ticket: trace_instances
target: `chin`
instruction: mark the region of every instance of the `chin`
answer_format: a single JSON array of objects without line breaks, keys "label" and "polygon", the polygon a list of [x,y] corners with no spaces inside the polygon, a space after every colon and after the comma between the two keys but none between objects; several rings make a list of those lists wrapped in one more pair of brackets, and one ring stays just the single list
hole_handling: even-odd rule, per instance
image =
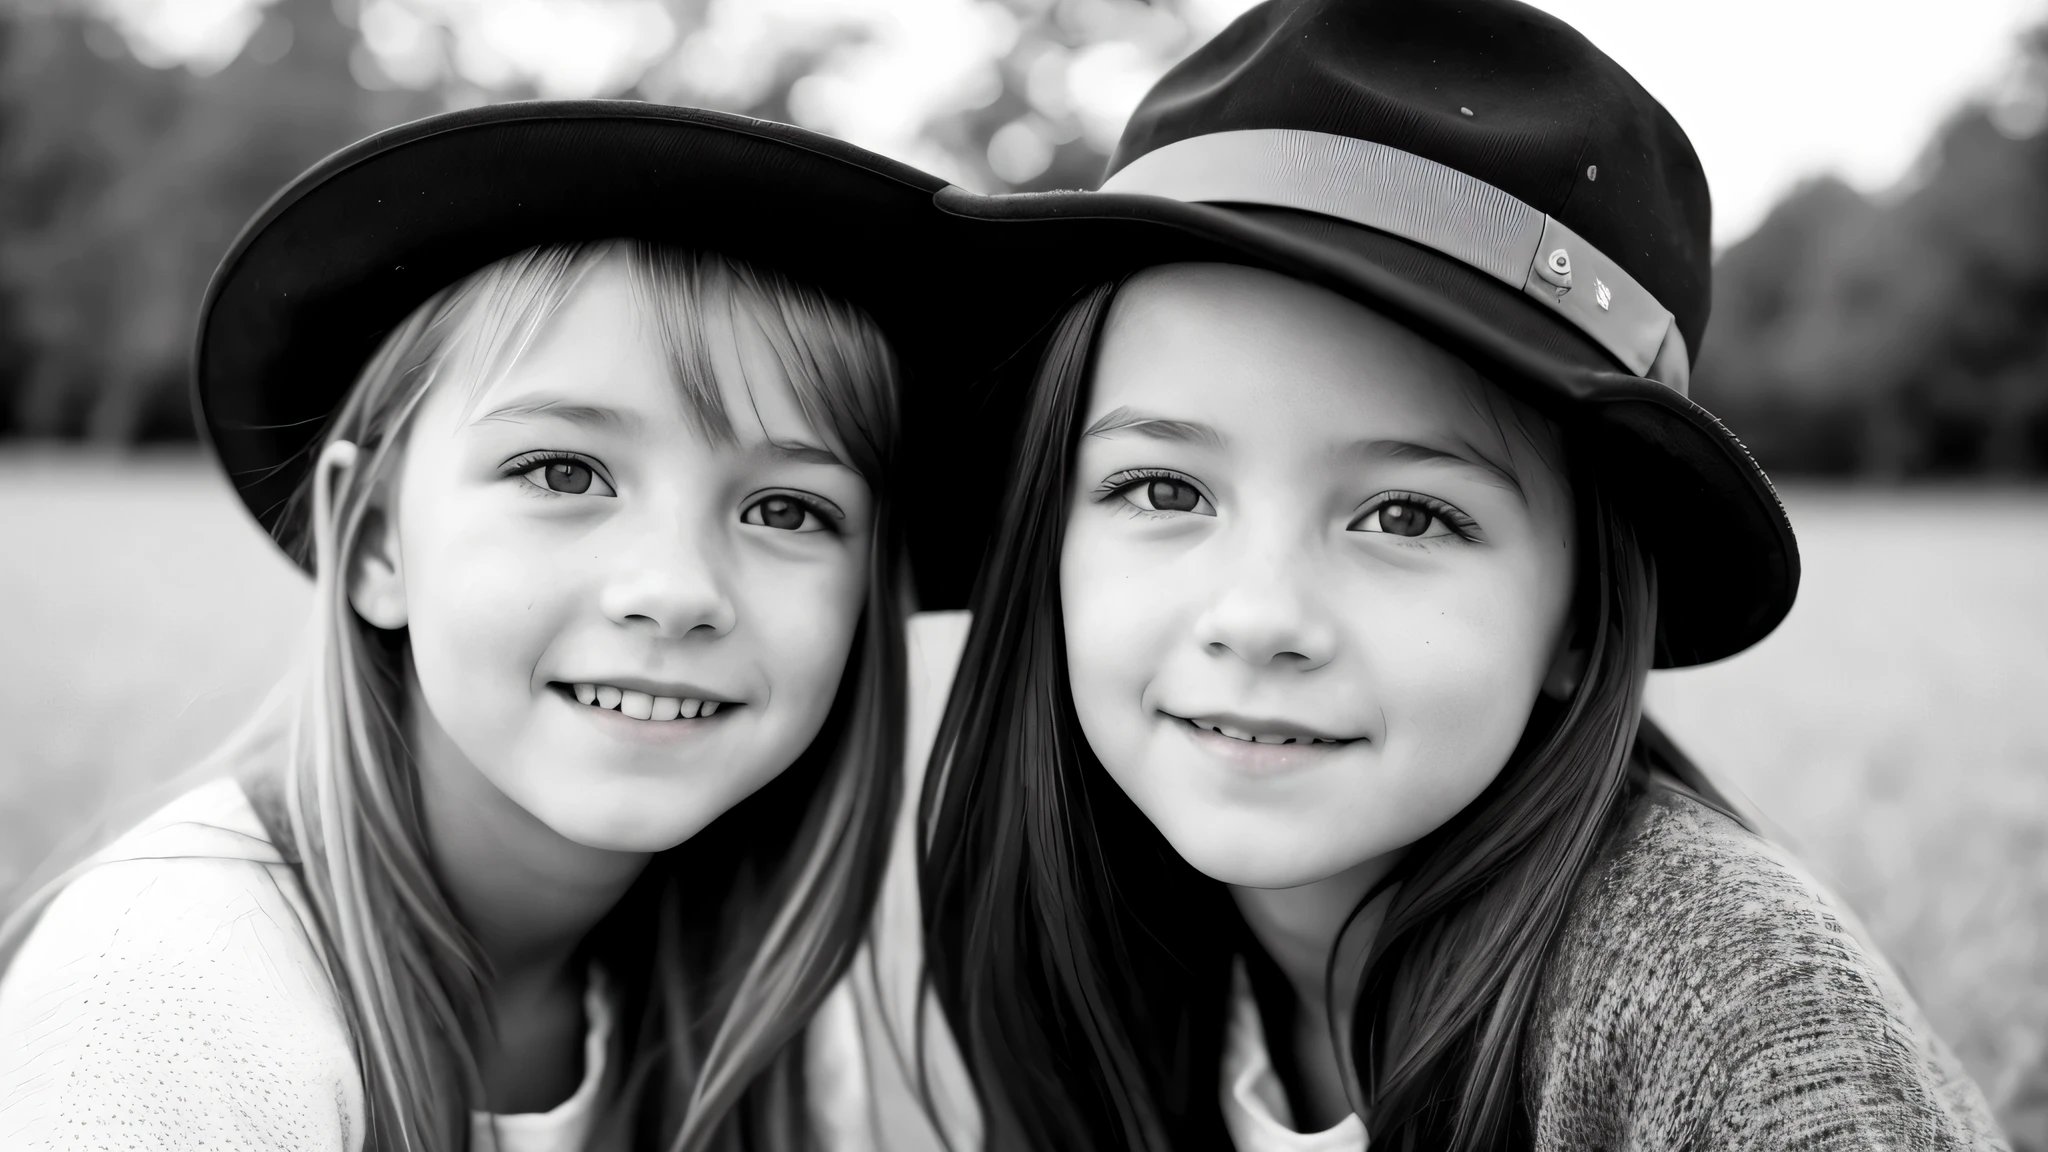
[{"label": "chin", "polygon": [[550,822],[556,831],[568,839],[583,846],[613,852],[650,854],[668,849],[688,838],[688,834],[679,834],[664,828],[654,827],[626,818],[613,819],[581,820],[566,823]]},{"label": "chin", "polygon": [[574,802],[552,806],[553,810],[534,813],[564,839],[592,848],[614,852],[653,853],[668,850],[692,838],[718,814],[702,814],[695,798],[663,796],[644,779],[617,782],[612,788],[592,781],[573,797],[561,797]]},{"label": "chin", "polygon": [[1313,883],[1341,874],[1345,869],[1340,867],[1305,865],[1294,859],[1278,859],[1253,853],[1233,852],[1208,864],[1184,853],[1184,858],[1199,871],[1214,880],[1235,887],[1265,889],[1286,889]]},{"label": "chin", "polygon": [[1167,822],[1158,823],[1169,843],[1189,865],[1215,881],[1238,887],[1273,889],[1297,887],[1338,875],[1357,863],[1306,850],[1297,829],[1247,828],[1240,812],[1231,819],[1202,822],[1202,826],[1170,831]]}]

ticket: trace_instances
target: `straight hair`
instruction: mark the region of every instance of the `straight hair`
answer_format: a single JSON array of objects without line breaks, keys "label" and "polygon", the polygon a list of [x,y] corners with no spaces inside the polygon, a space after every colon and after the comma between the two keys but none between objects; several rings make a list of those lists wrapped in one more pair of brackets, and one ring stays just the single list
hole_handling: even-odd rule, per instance
[{"label": "straight hair", "polygon": [[[973,623],[932,754],[920,807],[926,978],[957,1036],[985,1119],[988,1152],[1230,1149],[1219,1103],[1220,1064],[1233,965],[1240,955],[1269,968],[1223,885],[1190,867],[1104,771],[1079,728],[1068,680],[1058,574],[1073,459],[1095,350],[1118,285],[1104,284],[1076,299],[1051,332],[1029,391],[995,539],[973,596]],[[1652,659],[1656,616],[1655,573],[1633,532],[1568,442],[1582,548],[1573,615],[1590,660],[1569,700],[1539,699],[1510,761],[1475,801],[1413,846],[1353,914],[1392,889],[1382,925],[1355,971],[1340,971],[1333,950],[1330,980],[1360,988],[1351,1019],[1328,1021],[1359,1113],[1376,1149],[1499,1149],[1527,1141],[1520,1055],[1547,955],[1566,919],[1574,892],[1631,792],[1644,685]]]},{"label": "straight hair", "polygon": [[[312,612],[299,661],[258,712],[194,773],[237,775],[304,886],[315,922],[304,926],[336,993],[364,1083],[371,1151],[456,1152],[469,1146],[472,1110],[484,1107],[474,1045],[489,1033],[487,961],[435,881],[406,730],[407,637],[370,626],[349,605],[344,574],[378,488],[396,478],[409,420],[431,387],[467,387],[471,404],[529,348],[593,266],[622,252],[638,306],[662,346],[694,424],[712,440],[732,438],[699,318],[712,307],[750,316],[764,334],[806,418],[834,437],[879,499],[867,598],[840,686],[819,735],[789,768],[682,844],[660,853],[584,941],[578,958],[604,969],[617,1009],[592,1148],[792,1152],[809,1147],[799,1036],[860,945],[878,889],[900,785],[904,604],[900,542],[887,499],[899,426],[896,359],[878,327],[859,309],[771,272],[714,254],[621,240],[537,247],[499,261],[434,294],[385,337],[308,454],[317,460],[278,520],[278,541],[315,574]],[[26,935],[36,913],[89,859],[46,885],[0,934],[10,947]]]}]

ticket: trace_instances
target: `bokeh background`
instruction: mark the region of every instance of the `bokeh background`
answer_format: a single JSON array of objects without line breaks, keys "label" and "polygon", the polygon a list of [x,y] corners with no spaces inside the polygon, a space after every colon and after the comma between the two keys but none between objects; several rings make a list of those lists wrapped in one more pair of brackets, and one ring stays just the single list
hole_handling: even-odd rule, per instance
[{"label": "bokeh background", "polygon": [[[2020,1148],[2048,1152],[2048,86],[2048,5],[2042,0],[1637,0],[1540,0],[1619,59],[1686,124],[1706,164],[1717,204],[1714,311],[1694,394],[1734,426],[1783,485],[1807,562],[1802,598],[1784,627],[1752,651],[1714,667],[1653,677],[1651,709],[1856,911],[1992,1100]],[[243,222],[292,175],[369,131],[451,107],[530,97],[616,96],[718,107],[826,130],[981,190],[1092,186],[1130,108],[1156,76],[1248,5],[1237,0],[0,0],[0,913],[50,851],[103,813],[127,810],[220,739],[288,662],[307,595],[298,573],[272,552],[195,447],[183,373],[205,279]]]}]

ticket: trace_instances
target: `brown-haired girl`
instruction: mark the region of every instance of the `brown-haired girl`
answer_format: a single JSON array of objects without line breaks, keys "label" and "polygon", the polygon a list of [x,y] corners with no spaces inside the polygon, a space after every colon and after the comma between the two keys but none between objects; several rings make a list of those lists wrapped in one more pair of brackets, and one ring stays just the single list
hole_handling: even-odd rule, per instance
[{"label": "brown-haired girl", "polygon": [[1794,862],[1739,823],[1641,714],[1648,671],[1724,658],[1764,637],[1791,606],[1797,549],[1775,492],[1738,442],[1684,392],[1706,319],[1710,251],[1706,181],[1680,128],[1635,82],[1566,25],[1513,1],[1275,0],[1251,11],[1163,79],[1134,114],[1101,192],[958,202],[958,211],[1024,230],[1096,283],[1059,319],[1022,401],[1022,430],[926,786],[923,891],[928,973],[973,1080],[987,1149],[1359,1152],[1371,1149],[1986,1148],[2002,1146],[1981,1099],[1876,955]]}]

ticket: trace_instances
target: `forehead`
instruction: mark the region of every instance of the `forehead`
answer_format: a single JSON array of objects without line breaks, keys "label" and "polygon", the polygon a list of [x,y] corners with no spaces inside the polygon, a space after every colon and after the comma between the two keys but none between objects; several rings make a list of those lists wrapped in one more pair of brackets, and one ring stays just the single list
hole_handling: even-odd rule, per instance
[{"label": "forehead", "polygon": [[503,409],[507,404],[561,413],[595,409],[606,417],[593,422],[655,428],[673,434],[679,421],[703,438],[744,444],[814,442],[821,440],[748,303],[717,284],[693,301],[692,315],[666,325],[654,309],[682,307],[683,301],[660,298],[635,281],[624,255],[614,250],[585,268],[552,310],[541,316],[495,315],[488,305],[470,316],[461,339],[472,362],[465,406],[471,416]]},{"label": "forehead", "polygon": [[1338,442],[1420,436],[1461,441],[1483,451],[1522,456],[1533,446],[1555,464],[1555,430],[1542,417],[1497,389],[1470,365],[1405,326],[1332,292],[1278,273],[1232,265],[1188,264],[1151,269],[1133,278],[1120,292],[1107,322],[1088,404],[1090,419],[1123,405],[1209,423],[1230,439],[1256,437],[1263,428],[1291,438]]}]

